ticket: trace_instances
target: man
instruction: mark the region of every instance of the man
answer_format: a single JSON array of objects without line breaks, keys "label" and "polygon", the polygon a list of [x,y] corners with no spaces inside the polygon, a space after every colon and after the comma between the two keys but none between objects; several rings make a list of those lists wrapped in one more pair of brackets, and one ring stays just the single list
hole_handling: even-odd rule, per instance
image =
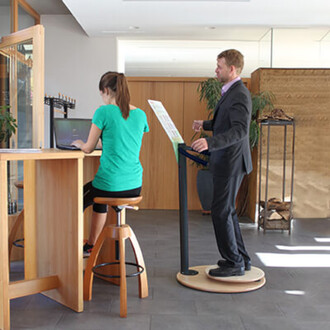
[{"label": "man", "polygon": [[249,144],[249,131],[252,107],[251,97],[249,92],[242,82],[240,76],[244,63],[243,55],[238,50],[230,49],[218,54],[216,73],[218,80],[224,84],[222,88],[222,96],[214,110],[213,120],[194,120],[193,127],[194,131],[205,130],[212,130],[214,136],[200,139],[193,142],[192,148],[199,152],[210,150],[210,167],[213,177],[214,189],[213,200],[211,209],[212,219],[219,251],[223,259],[218,261],[219,268],[210,270],[209,274],[216,277],[239,276],[244,275],[246,270],[251,270],[251,261],[244,245],[235,208],[235,200],[244,175],[250,173],[252,169],[251,155]]}]

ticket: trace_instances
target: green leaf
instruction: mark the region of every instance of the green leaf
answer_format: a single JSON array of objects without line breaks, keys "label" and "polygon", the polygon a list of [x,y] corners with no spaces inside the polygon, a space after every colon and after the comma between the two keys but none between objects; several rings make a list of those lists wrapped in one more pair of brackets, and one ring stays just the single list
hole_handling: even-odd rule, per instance
[{"label": "green leaf", "polygon": [[17,126],[16,121],[16,120],[8,110],[9,108],[10,110],[10,106],[6,105],[7,106],[0,106],[0,142],[4,141],[8,141],[10,137],[14,134],[15,134]]}]

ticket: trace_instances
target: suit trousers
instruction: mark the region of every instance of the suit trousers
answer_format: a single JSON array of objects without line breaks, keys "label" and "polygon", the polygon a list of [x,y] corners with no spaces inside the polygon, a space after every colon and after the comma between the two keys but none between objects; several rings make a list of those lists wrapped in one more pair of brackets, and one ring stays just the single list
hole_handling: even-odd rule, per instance
[{"label": "suit trousers", "polygon": [[235,206],[236,197],[243,178],[245,174],[241,174],[229,177],[219,176],[213,174],[213,182],[214,186],[213,191],[213,200],[211,210],[212,220],[214,228],[217,244],[220,254],[228,263],[234,267],[244,266],[244,260],[251,260],[245,248],[240,229],[239,222]]}]

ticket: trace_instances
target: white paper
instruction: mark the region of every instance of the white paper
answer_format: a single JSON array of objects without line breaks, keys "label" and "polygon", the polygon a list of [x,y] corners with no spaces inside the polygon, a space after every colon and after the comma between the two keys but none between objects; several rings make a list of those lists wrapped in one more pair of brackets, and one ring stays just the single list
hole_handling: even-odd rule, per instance
[{"label": "white paper", "polygon": [[148,100],[149,103],[165,131],[169,138],[170,138],[171,142],[178,144],[179,143],[184,143],[184,142],[180,134],[172,120],[168,114],[165,108],[161,102],[159,101],[152,100]]}]

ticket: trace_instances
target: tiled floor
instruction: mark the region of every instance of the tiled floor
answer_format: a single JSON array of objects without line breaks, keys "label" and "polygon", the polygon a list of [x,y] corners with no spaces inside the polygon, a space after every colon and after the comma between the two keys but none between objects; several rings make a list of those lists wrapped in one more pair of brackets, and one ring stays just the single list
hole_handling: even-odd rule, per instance
[{"label": "tiled floor", "polygon": [[[294,220],[291,237],[287,232],[269,231],[265,234],[257,229],[254,224],[242,223],[243,236],[254,265],[261,268],[265,271],[267,282],[263,288],[253,292],[236,294],[216,294],[193,290],[180,285],[176,280],[176,274],[180,268],[179,239],[179,219],[177,211],[162,211],[140,210],[139,212],[129,213],[127,217],[137,236],[143,251],[148,272],[150,297],[142,300],[138,298],[137,279],[128,279],[128,318],[123,320],[119,316],[119,289],[98,279],[94,280],[92,301],[85,303],[83,313],[74,312],[41,295],[37,295],[11,300],[11,321],[12,329],[70,329],[157,330],[199,330],[228,329],[239,330],[276,330],[317,330],[330,328],[330,250],[330,242],[317,243],[315,237],[330,238],[330,219]],[[198,212],[189,212],[189,226],[190,266],[199,265],[215,264],[218,259],[218,255],[210,217],[202,215]],[[23,271],[21,263],[14,263],[12,267],[12,278],[18,278]],[[273,253],[265,266],[257,253],[267,256]],[[287,246],[300,248],[302,250],[286,250]],[[268,263],[277,262],[277,266]],[[295,267],[296,261],[301,263]]]}]

